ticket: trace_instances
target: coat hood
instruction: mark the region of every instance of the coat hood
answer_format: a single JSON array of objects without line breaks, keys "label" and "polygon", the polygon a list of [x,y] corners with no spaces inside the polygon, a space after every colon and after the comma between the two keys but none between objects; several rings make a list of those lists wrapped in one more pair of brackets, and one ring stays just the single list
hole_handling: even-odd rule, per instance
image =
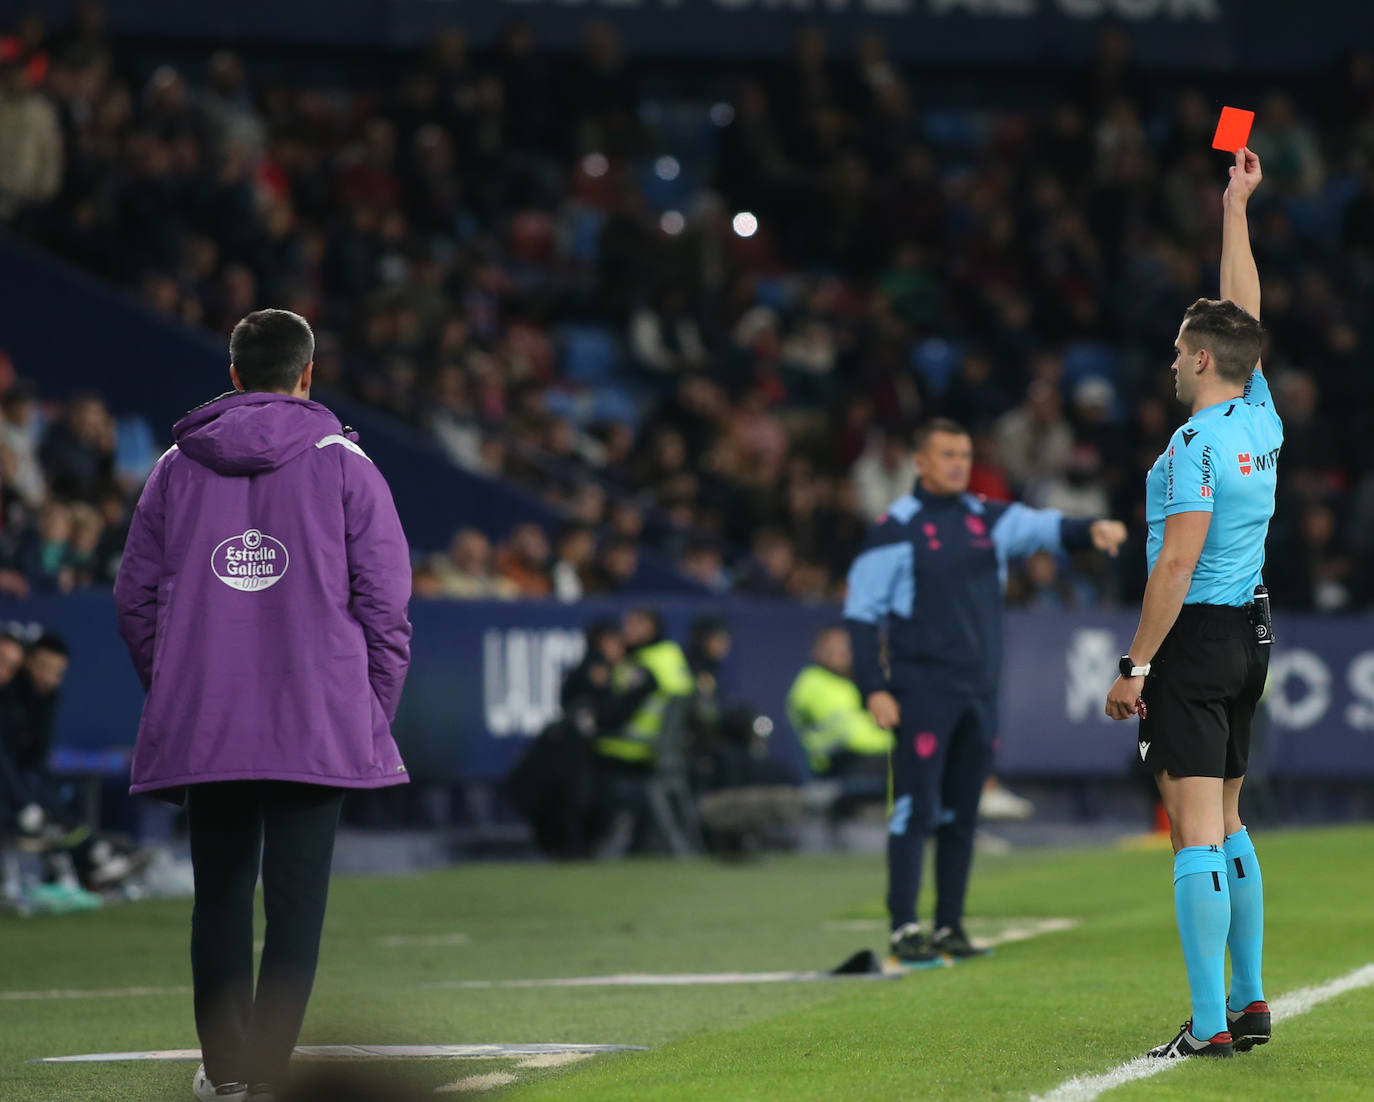
[{"label": "coat hood", "polygon": [[318,443],[324,437],[342,432],[342,425],[333,413],[318,403],[281,394],[254,392],[227,394],[193,410],[176,423],[172,432],[179,450],[196,462],[222,475],[253,475],[276,469]]}]

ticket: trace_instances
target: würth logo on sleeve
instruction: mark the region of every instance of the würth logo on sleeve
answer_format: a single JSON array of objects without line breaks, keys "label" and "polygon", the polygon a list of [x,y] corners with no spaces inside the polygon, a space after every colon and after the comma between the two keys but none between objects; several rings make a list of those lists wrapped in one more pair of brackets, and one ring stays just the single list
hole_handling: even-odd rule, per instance
[{"label": "w\u00fcrth logo on sleeve", "polygon": [[251,527],[242,533],[231,537],[218,544],[212,553],[211,566],[217,578],[231,588],[246,592],[257,592],[275,585],[285,574],[289,565],[289,555],[284,545],[278,540]]},{"label": "w\u00fcrth logo on sleeve", "polygon": [[1201,456],[1201,478],[1200,497],[1209,498],[1213,497],[1213,486],[1214,474],[1210,447],[1204,447]]},{"label": "w\u00fcrth logo on sleeve", "polygon": [[1252,473],[1253,468],[1251,454],[1247,453],[1238,453],[1237,458],[1241,475],[1248,476]]}]

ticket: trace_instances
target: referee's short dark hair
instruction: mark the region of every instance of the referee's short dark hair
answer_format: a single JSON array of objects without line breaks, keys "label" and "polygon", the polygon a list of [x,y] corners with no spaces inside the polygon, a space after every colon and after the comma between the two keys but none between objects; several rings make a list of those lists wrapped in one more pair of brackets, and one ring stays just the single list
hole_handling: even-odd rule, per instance
[{"label": "referee's short dark hair", "polygon": [[1193,351],[1206,349],[1215,360],[1218,376],[1227,381],[1241,385],[1248,379],[1260,357],[1264,332],[1258,320],[1232,301],[1199,298],[1185,312],[1183,331]]},{"label": "referee's short dark hair", "polygon": [[248,391],[291,391],[295,389],[305,368],[313,359],[315,344],[313,332],[304,318],[290,311],[279,309],[264,309],[248,314],[234,327],[230,339],[230,360],[244,389]]},{"label": "referee's short dark hair", "polygon": [[960,436],[970,436],[969,430],[957,422],[949,418],[937,417],[926,421],[919,425],[914,434],[914,450],[920,452],[935,433],[943,433]]}]

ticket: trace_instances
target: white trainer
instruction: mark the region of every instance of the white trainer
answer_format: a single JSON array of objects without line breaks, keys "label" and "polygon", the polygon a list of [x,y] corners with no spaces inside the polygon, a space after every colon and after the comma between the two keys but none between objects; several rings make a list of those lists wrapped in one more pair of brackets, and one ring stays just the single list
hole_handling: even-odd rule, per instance
[{"label": "white trainer", "polygon": [[984,789],[980,797],[978,812],[979,818],[991,820],[1023,820],[1029,818],[1034,814],[1035,806],[1030,800],[1015,794],[998,783],[993,783]]},{"label": "white trainer", "polygon": [[247,1084],[240,1082],[233,1082],[217,1085],[212,1083],[206,1074],[204,1065],[202,1063],[197,1069],[193,1082],[193,1091],[196,1102],[244,1102],[248,1094]]}]

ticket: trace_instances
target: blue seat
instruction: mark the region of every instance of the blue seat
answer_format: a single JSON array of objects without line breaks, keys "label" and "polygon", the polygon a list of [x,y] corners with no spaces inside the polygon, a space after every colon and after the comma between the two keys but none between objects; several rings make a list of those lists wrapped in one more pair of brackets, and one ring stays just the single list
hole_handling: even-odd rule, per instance
[{"label": "blue seat", "polygon": [[792,309],[797,297],[797,283],[782,276],[762,275],[755,280],[755,302],[771,308],[780,313],[786,313]]},{"label": "blue seat", "polygon": [[608,330],[591,326],[565,327],[562,336],[561,376],[569,382],[591,385],[606,382],[614,376],[621,362],[621,351],[616,337]]},{"label": "blue seat", "polygon": [[544,393],[543,400],[545,411],[553,416],[581,425],[586,422],[590,405],[585,396],[572,391],[557,389],[549,389]]},{"label": "blue seat", "polygon": [[962,362],[962,350],[957,344],[935,336],[921,341],[914,346],[911,352],[910,362],[914,371],[921,376],[931,394],[938,395],[946,391]]},{"label": "blue seat", "polygon": [[592,209],[579,209],[570,214],[570,231],[567,242],[567,254],[569,259],[576,263],[591,266],[598,262],[600,238],[605,222],[604,212]]},{"label": "blue seat", "polygon": [[1098,376],[1114,383],[1118,381],[1120,374],[1120,364],[1115,351],[1109,346],[1094,342],[1081,341],[1068,345],[1063,351],[1064,382],[1067,388],[1088,377]]},{"label": "blue seat", "polygon": [[637,427],[642,419],[639,407],[630,391],[620,385],[610,384],[597,387],[593,395],[590,420],[601,423],[618,423]]},{"label": "blue seat", "polygon": [[934,110],[926,113],[924,120],[925,133],[932,144],[948,149],[966,151],[974,149],[978,142],[978,129],[969,113],[958,111]]},{"label": "blue seat", "polygon": [[1325,227],[1324,220],[1328,207],[1322,198],[1306,195],[1292,195],[1281,201],[1295,232],[1299,237],[1310,240],[1320,237]]},{"label": "blue seat", "polygon": [[678,157],[679,167],[677,176],[670,180],[661,179],[656,172],[657,156],[645,157],[637,166],[635,174],[641,194],[652,209],[661,212],[672,209],[683,211],[689,204],[695,181],[687,166]]},{"label": "blue seat", "polygon": [[158,458],[161,450],[157,444],[153,430],[147,419],[140,414],[120,416],[116,422],[115,465],[117,472],[139,482],[145,480]]}]

